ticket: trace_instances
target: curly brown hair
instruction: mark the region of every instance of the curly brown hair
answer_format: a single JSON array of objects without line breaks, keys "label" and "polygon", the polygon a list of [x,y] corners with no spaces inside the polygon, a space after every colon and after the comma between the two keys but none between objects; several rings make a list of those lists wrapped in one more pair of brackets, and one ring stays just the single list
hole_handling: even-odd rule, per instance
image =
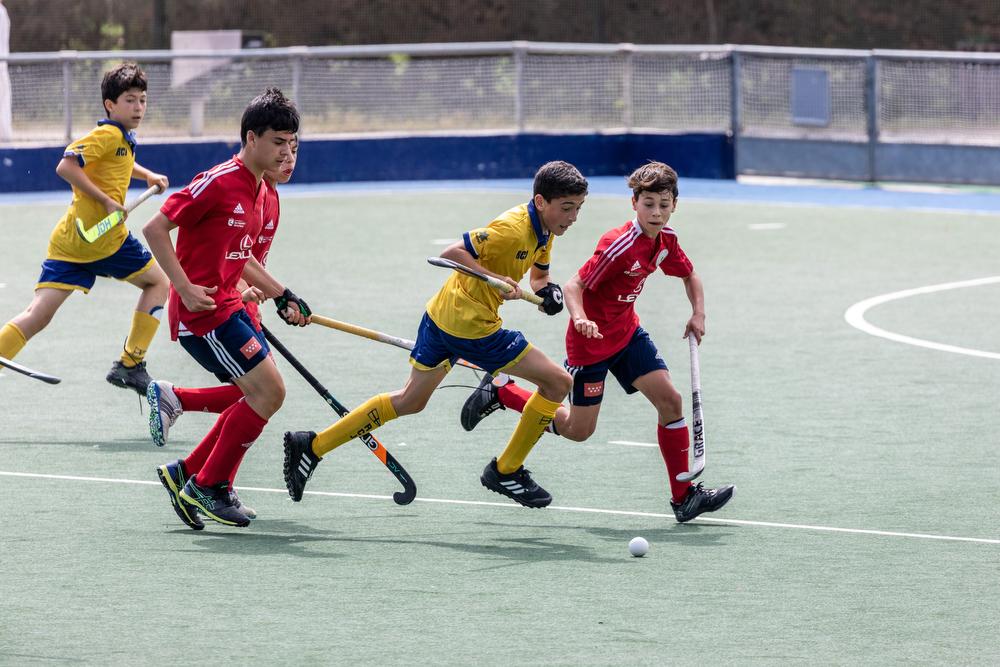
[{"label": "curly brown hair", "polygon": [[679,194],[677,184],[678,176],[675,170],[668,165],[661,162],[652,161],[637,168],[627,179],[628,184],[636,198],[643,191],[660,193],[669,191],[675,200]]}]

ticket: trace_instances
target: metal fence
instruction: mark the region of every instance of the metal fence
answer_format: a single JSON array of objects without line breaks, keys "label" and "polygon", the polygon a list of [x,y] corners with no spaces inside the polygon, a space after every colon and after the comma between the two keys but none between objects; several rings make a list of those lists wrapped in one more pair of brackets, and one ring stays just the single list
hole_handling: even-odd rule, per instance
[{"label": "metal fence", "polygon": [[88,130],[102,114],[99,83],[103,70],[123,60],[139,61],[149,76],[149,109],[139,134],[144,141],[160,139],[238,138],[238,119],[247,101],[266,86],[278,85],[295,100],[303,116],[303,133],[309,136],[338,134],[512,131],[584,131],[725,132],[742,137],[960,144],[987,146],[1000,145],[1000,54],[806,49],[734,46],[667,46],[494,42],[490,43],[333,47],[177,52],[172,51],[16,53],[0,59],[9,74],[14,136],[0,138],[3,145],[62,143]]}]

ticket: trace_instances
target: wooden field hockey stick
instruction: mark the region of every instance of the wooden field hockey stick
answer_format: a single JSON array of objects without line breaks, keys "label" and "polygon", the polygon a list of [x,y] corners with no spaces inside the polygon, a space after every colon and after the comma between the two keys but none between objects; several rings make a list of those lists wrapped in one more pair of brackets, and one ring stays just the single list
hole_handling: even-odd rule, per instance
[{"label": "wooden field hockey stick", "polygon": [[[393,499],[396,504],[403,505],[411,503],[416,495],[416,486],[414,481],[399,463],[371,433],[367,433],[358,437],[367,447],[389,470],[403,486],[404,491],[398,491],[393,494]],[[291,353],[263,324],[261,327],[266,339],[320,395],[335,412],[343,418],[350,411],[336,399]]]},{"label": "wooden field hockey stick", "polygon": [[[404,349],[412,351],[415,342],[411,340],[394,336],[356,325],[313,314],[311,314],[311,322],[322,326],[398,347]],[[476,365],[459,358],[455,364],[475,370],[484,370]]]},{"label": "wooden field hockey stick", "polygon": [[676,475],[678,481],[691,481],[697,478],[705,468],[705,442],[700,380],[700,372],[698,344],[694,333],[689,333],[688,337],[690,350],[691,380],[693,415],[692,433],[693,439],[693,465],[689,472]]},{"label": "wooden field hockey stick", "polygon": [[125,214],[120,210],[116,210],[88,229],[84,229],[84,223],[79,217],[75,221],[77,232],[85,242],[92,243],[125,219],[125,215],[133,210],[153,195],[162,192],[160,186],[156,185],[150,187],[131,202],[125,204]]},{"label": "wooden field hockey stick", "polygon": [[[427,259],[428,263],[438,267],[452,269],[483,281],[499,291],[506,294],[511,292],[513,288],[508,283],[474,270],[466,266],[448,259],[440,257],[432,257]],[[544,299],[529,291],[522,291],[521,299],[538,306],[542,305]]]},{"label": "wooden field hockey stick", "polygon": [[30,369],[4,357],[0,357],[0,366],[4,367],[37,380],[50,384],[58,384],[62,381],[60,378]]}]

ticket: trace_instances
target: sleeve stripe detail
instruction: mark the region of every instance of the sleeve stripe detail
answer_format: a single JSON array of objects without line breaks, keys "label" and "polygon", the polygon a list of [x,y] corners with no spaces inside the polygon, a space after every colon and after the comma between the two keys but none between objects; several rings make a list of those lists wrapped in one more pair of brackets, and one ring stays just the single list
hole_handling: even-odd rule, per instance
[{"label": "sleeve stripe detail", "polygon": [[201,194],[207,188],[210,183],[220,176],[229,173],[239,170],[239,165],[232,164],[232,165],[224,169],[220,169],[214,173],[208,172],[204,178],[196,185],[190,188],[190,192],[193,199]]},{"label": "sleeve stripe detail", "polygon": [[479,255],[472,244],[470,234],[466,231],[463,235],[463,239],[464,245],[466,249],[475,259],[479,260]]},{"label": "sleeve stripe detail", "polygon": [[603,251],[601,259],[587,278],[582,282],[586,288],[592,288],[611,265],[615,259],[633,245],[636,235],[634,227],[613,242]]}]

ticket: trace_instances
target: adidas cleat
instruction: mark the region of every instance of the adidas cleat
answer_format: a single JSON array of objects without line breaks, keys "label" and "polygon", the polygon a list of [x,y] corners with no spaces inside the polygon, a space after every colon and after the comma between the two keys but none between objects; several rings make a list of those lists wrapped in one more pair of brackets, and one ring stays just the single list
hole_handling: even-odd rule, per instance
[{"label": "adidas cleat", "polygon": [[149,424],[151,439],[156,446],[163,447],[166,443],[169,431],[183,411],[179,398],[175,394],[171,383],[163,381],[155,381],[150,383],[146,392],[146,396],[150,409]]},{"label": "adidas cleat", "polygon": [[311,446],[316,434],[310,431],[300,431],[296,432],[286,432],[284,436],[284,462],[283,469],[286,486],[289,494],[293,501],[297,502],[301,501],[306,484],[311,477],[317,465],[322,459],[314,454]]},{"label": "adidas cleat", "polygon": [[494,378],[487,373],[465,402],[462,408],[460,418],[462,427],[467,431],[472,431],[480,421],[493,412],[505,409],[499,399],[498,387],[494,382]]},{"label": "adidas cleat", "polygon": [[706,489],[701,483],[689,488],[685,497],[681,503],[670,503],[677,521],[681,523],[689,521],[706,512],[713,512],[723,507],[731,498],[735,490],[734,485],[728,485],[714,489]]},{"label": "adidas cleat", "polygon": [[247,527],[251,520],[238,508],[233,504],[230,492],[230,484],[227,479],[212,486],[202,486],[197,484],[194,477],[188,479],[185,485],[179,493],[179,500],[195,507],[203,514],[214,521],[230,526]]},{"label": "adidas cleat", "polygon": [[501,474],[497,468],[497,460],[495,457],[485,468],[481,477],[481,484],[488,489],[510,498],[524,506],[534,508],[547,507],[552,501],[552,496],[535,482],[530,475],[530,471],[522,466],[512,473],[508,474]]},{"label": "adidas cleat", "polygon": [[146,363],[143,361],[132,367],[126,367],[120,360],[116,360],[113,364],[106,376],[106,380],[116,387],[133,389],[141,396],[145,396],[152,379],[146,371]]},{"label": "adidas cleat", "polygon": [[204,529],[204,524],[198,516],[195,508],[183,502],[179,495],[187,480],[187,476],[181,460],[176,461],[157,467],[157,473],[161,483],[167,491],[174,510],[177,515],[186,525],[195,530],[200,530]]}]

